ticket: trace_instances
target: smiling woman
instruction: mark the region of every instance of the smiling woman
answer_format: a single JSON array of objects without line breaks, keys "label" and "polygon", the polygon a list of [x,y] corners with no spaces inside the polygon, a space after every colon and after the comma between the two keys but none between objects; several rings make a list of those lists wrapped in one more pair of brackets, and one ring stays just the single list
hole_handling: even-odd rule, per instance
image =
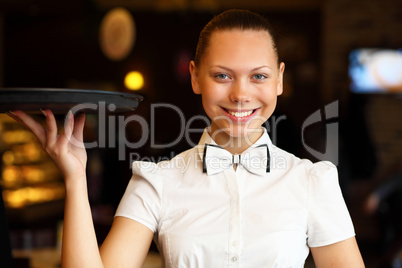
[{"label": "smiling woman", "polygon": [[[241,153],[258,139],[261,135],[261,126],[272,114],[276,106],[277,96],[282,93],[283,81],[284,63],[277,64],[277,53],[274,48],[273,41],[269,33],[263,30],[240,29],[219,30],[209,36],[207,52],[197,66],[195,62],[191,63],[190,68],[193,90],[196,94],[201,94],[205,111],[212,121],[210,134],[218,144],[230,144],[232,145],[224,148],[233,153]],[[229,139],[237,139],[230,143]],[[241,145],[236,147],[233,144]]]},{"label": "smiling woman", "polygon": [[261,15],[244,10],[229,10],[215,17],[201,33],[195,59],[190,64],[193,92],[201,95],[204,109],[211,120],[211,126],[206,128],[197,146],[178,155],[171,160],[154,163],[135,161],[132,166],[133,175],[117,210],[110,232],[98,251],[87,193],[85,170],[87,157],[84,148],[71,145],[70,138],[74,136],[75,141],[83,141],[84,116],[75,119],[70,113],[66,121],[65,131],[59,138],[54,117],[50,110],[43,111],[46,118],[46,130],[25,113],[16,111],[10,115],[31,130],[38,138],[64,174],[66,189],[66,196],[62,260],[65,267],[141,267],[153,238],[159,248],[166,267],[302,267],[311,249],[317,267],[359,268],[364,266],[355,238],[354,228],[339,186],[336,167],[330,162],[313,163],[309,160],[301,159],[273,145],[266,129],[261,126],[273,113],[277,100],[283,89],[283,76],[285,65],[279,59],[274,39],[268,23]]}]

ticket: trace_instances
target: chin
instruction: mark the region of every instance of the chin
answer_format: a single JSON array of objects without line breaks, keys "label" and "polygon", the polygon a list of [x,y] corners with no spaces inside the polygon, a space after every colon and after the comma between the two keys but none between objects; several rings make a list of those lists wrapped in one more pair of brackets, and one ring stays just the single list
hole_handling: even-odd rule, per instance
[{"label": "chin", "polygon": [[249,136],[254,134],[255,133],[261,133],[261,127],[260,125],[256,126],[247,126],[242,125],[238,126],[233,126],[227,131],[225,131],[228,135],[234,138],[240,138],[249,137]]}]

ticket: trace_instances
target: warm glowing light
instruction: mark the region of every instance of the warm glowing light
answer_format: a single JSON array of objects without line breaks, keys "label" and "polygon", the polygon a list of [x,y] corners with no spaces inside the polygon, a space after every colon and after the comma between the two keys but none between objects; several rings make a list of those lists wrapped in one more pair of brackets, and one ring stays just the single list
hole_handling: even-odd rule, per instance
[{"label": "warm glowing light", "polygon": [[2,160],[3,158],[3,162],[5,165],[9,165],[13,164],[15,160],[15,156],[13,152],[11,151],[6,151],[3,155]]},{"label": "warm glowing light", "polygon": [[23,207],[27,205],[40,203],[63,199],[65,196],[65,189],[62,183],[56,185],[48,186],[28,187],[24,187],[13,190],[3,190],[3,196],[4,200],[7,206],[14,208],[19,208]]},{"label": "warm glowing light", "polygon": [[5,143],[11,144],[15,144],[27,142],[31,141],[33,137],[30,132],[29,132],[25,130],[14,130],[12,131],[5,131],[3,134],[3,139]]},{"label": "warm glowing light", "polygon": [[144,84],[144,81],[143,76],[140,72],[136,71],[130,71],[126,76],[124,82],[127,89],[134,90],[138,90],[142,88]]}]

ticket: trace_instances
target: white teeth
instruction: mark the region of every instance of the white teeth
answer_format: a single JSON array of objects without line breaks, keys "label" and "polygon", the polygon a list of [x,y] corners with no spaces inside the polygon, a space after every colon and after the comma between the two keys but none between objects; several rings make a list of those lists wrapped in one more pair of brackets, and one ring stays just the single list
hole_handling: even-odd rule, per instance
[{"label": "white teeth", "polygon": [[245,117],[251,115],[253,111],[251,110],[247,112],[238,112],[228,111],[228,113],[236,117],[240,117],[238,118]]}]

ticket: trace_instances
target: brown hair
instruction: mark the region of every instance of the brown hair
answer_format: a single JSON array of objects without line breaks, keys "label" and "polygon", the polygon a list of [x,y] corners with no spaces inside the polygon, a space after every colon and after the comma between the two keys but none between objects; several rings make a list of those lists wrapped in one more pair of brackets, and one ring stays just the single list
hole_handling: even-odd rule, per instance
[{"label": "brown hair", "polygon": [[279,67],[279,57],[276,44],[276,40],[274,32],[270,24],[267,19],[260,15],[256,13],[246,10],[235,9],[231,9],[223,12],[216,16],[204,27],[199,36],[195,57],[194,61],[197,67],[199,65],[202,57],[206,52],[209,42],[212,33],[217,31],[237,29],[242,30],[248,30],[265,31],[269,33],[271,37],[273,45],[273,48],[277,57],[278,65]]}]

